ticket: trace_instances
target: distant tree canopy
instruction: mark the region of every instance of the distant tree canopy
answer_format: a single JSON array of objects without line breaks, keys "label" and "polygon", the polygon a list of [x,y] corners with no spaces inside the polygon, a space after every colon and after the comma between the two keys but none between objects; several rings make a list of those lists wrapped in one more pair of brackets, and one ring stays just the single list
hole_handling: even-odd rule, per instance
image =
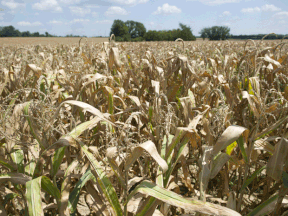
[{"label": "distant tree canopy", "polygon": [[124,22],[120,20],[114,20],[114,23],[113,23],[111,28],[110,35],[114,34],[115,36],[116,41],[141,41],[145,40],[148,41],[173,41],[177,39],[177,38],[181,38],[186,41],[196,40],[196,38],[192,33],[191,28],[181,23],[179,24],[181,28],[170,30],[163,30],[161,31],[151,30],[147,32],[145,27],[142,23],[129,20],[125,22]]},{"label": "distant tree canopy", "polygon": [[129,29],[122,20],[114,20],[114,21],[111,28],[110,35],[114,34],[115,36],[116,41],[123,41],[125,39],[127,40],[132,37],[131,36],[129,33]]},{"label": "distant tree canopy", "polygon": [[51,35],[47,32],[45,32],[45,35],[43,34],[38,33],[40,32],[31,33],[28,31],[21,32],[13,27],[11,24],[10,26],[0,27],[0,37],[53,37],[55,36]]},{"label": "distant tree canopy", "polygon": [[[267,35],[265,34],[255,34],[253,35],[230,35],[229,39],[240,39],[245,40],[249,39],[256,40],[260,40],[265,36]],[[266,40],[270,40],[281,39],[285,37],[286,38],[288,37],[287,33],[286,35],[281,34],[275,35],[276,34],[271,34],[264,38]]]},{"label": "distant tree canopy", "polygon": [[133,21],[131,20],[129,20],[125,22],[125,24],[128,28],[128,33],[130,34],[131,38],[144,37],[145,33],[146,33],[146,29],[144,25],[142,23]]},{"label": "distant tree canopy", "polygon": [[228,38],[229,38],[230,34],[230,28],[225,26],[212,26],[214,27],[207,28],[203,28],[199,33],[203,39],[208,38],[210,40],[224,40]]},{"label": "distant tree canopy", "polygon": [[191,28],[181,23],[179,24],[180,28],[171,30],[154,31],[156,30],[151,31],[151,30],[146,33],[144,37],[146,41],[173,41],[179,38],[183,39],[185,41],[192,41],[196,40],[196,38],[192,33]]}]

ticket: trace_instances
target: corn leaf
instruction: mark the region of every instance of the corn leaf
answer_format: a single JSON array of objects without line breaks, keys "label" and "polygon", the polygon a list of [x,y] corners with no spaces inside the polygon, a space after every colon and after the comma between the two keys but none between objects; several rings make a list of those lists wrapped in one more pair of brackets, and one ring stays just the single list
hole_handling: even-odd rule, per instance
[{"label": "corn leaf", "polygon": [[94,178],[93,174],[92,174],[91,170],[88,170],[79,180],[76,184],[75,187],[71,193],[70,192],[69,199],[68,207],[70,210],[71,214],[75,213],[77,206],[77,204],[79,200],[81,190],[86,183],[88,181],[93,178]]},{"label": "corn leaf", "polygon": [[214,156],[218,154],[218,152],[224,149],[239,138],[244,131],[247,130],[245,127],[238,126],[234,125],[236,126],[229,126],[223,133],[217,141],[214,147],[213,146],[213,151],[211,156]]},{"label": "corn leaf", "polygon": [[124,169],[128,169],[142,154],[144,150],[148,152],[151,157],[157,162],[162,169],[164,173],[168,170],[168,166],[165,160],[162,158],[161,157],[157,151],[155,144],[151,141],[146,141],[133,149],[133,151],[129,158],[128,158],[125,166],[126,168]]},{"label": "corn leaf", "polygon": [[229,216],[232,215],[240,215],[239,213],[223,206],[197,200],[187,199],[173,192],[163,188],[151,182],[145,180],[140,183],[133,191],[128,197],[128,202],[137,192],[142,193],[142,194],[151,196],[168,204],[173,206],[180,207],[186,210],[207,214],[218,215],[224,216],[225,215]]},{"label": "corn leaf", "polygon": [[80,141],[79,142],[84,153],[90,162],[96,173],[95,178],[96,176],[97,181],[99,184],[105,195],[115,212],[117,216],[122,216],[123,214],[116,192],[111,183],[109,179],[106,175],[104,171],[102,169],[100,165],[94,156],[88,150],[87,146],[85,145]]},{"label": "corn leaf", "polygon": [[239,190],[241,191],[245,189],[257,176],[259,174],[265,169],[266,169],[266,165],[262,167],[254,172],[251,176],[251,177],[246,180],[243,185],[241,189]]},{"label": "corn leaf", "polygon": [[287,157],[288,149],[288,140],[284,138],[282,138],[279,143],[276,144],[276,147],[274,152],[272,156],[269,160],[267,166],[267,174],[275,180],[280,180],[282,175],[283,167],[283,166],[285,162],[285,158]]},{"label": "corn leaf", "polygon": [[44,213],[42,207],[41,188],[41,177],[39,177],[37,178],[27,182],[26,185],[26,192],[25,197],[26,195],[28,209],[29,213],[29,216],[44,216]]}]

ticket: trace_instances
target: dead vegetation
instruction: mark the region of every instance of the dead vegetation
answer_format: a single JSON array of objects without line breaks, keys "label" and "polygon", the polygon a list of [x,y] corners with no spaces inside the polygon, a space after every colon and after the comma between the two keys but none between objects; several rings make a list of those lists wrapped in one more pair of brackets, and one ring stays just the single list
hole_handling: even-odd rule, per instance
[{"label": "dead vegetation", "polygon": [[89,45],[83,41],[77,46],[60,45],[32,46],[21,48],[10,46],[1,50],[0,63],[1,82],[0,91],[1,112],[0,123],[0,215],[109,215],[205,215],[287,215],[287,169],[288,143],[287,136],[288,62],[287,41],[208,42],[204,43],[184,42],[178,42],[108,43]]}]

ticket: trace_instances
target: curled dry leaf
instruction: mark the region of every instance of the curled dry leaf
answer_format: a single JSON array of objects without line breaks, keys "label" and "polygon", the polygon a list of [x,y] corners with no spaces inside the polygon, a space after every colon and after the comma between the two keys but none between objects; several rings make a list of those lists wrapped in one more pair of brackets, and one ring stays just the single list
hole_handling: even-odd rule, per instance
[{"label": "curled dry leaf", "polygon": [[288,149],[288,140],[284,138],[282,138],[276,145],[275,150],[272,156],[269,160],[267,166],[267,175],[268,175],[274,179],[276,180],[280,180],[282,175],[283,167],[286,157],[287,159]]},{"label": "curled dry leaf", "polygon": [[164,173],[168,170],[168,166],[165,160],[163,160],[157,151],[155,144],[151,141],[147,141],[147,142],[141,144],[133,149],[131,154],[127,159],[125,165],[125,169],[127,170],[142,154],[144,150],[149,153],[149,154],[158,164],[162,169]]}]

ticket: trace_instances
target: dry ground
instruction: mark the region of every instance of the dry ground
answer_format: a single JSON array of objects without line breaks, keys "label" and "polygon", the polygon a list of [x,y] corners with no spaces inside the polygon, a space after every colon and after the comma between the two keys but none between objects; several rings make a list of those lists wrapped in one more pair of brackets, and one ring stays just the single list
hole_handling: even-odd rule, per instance
[{"label": "dry ground", "polygon": [[[71,45],[76,44],[79,42],[80,37],[9,37],[5,38],[0,38],[0,44],[1,46],[5,45],[38,45],[36,44],[46,45],[50,44],[52,45],[63,44],[67,44]],[[105,37],[101,38],[87,38],[88,42],[88,44],[91,43],[95,43],[108,41],[108,38],[103,38]],[[82,42],[86,42],[85,38]]]}]

